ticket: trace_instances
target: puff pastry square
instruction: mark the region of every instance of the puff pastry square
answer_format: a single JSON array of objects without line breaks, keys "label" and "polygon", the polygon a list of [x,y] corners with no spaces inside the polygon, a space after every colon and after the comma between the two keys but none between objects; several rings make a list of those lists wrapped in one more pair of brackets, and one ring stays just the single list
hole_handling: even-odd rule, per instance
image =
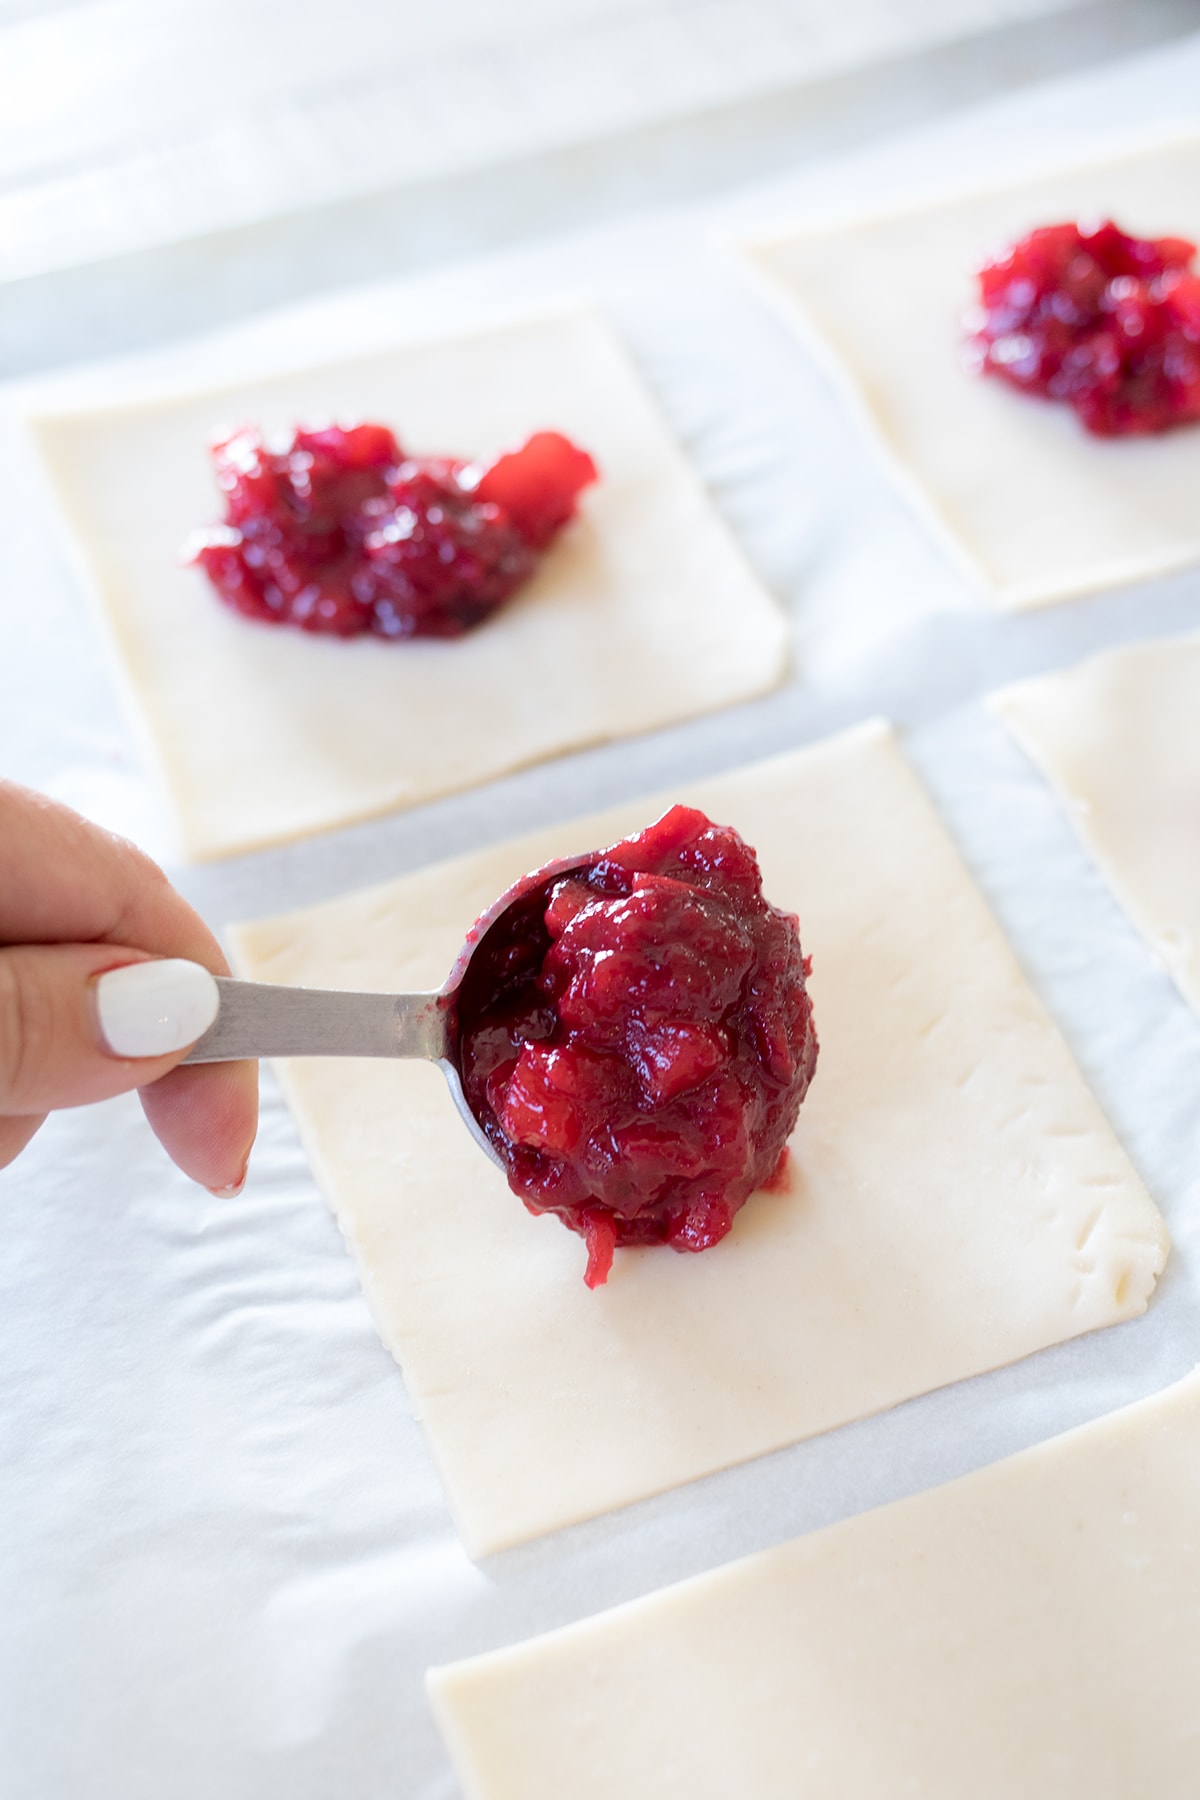
[{"label": "puff pastry square", "polygon": [[1189,636],[1107,650],[1073,668],[1010,686],[992,697],[992,706],[1058,793],[1081,840],[1096,861],[1122,907],[1156,953],[1194,1009],[1200,1014],[1200,759],[1200,636]]},{"label": "puff pastry square", "polygon": [[583,1244],[553,1218],[530,1216],[469,1137],[432,1065],[293,1061],[280,1069],[317,1177],[351,1247],[382,1338],[399,1360],[468,1550],[483,1554],[623,1505],[1143,1310],[1167,1251],[1165,1228],[887,728],[872,724],[818,746],[502,846],[298,914],[239,928],[233,942],[240,970],[256,979],[345,988],[407,990],[438,987],[474,917],[516,877],[553,857],[603,846],[682,799],[735,826],[759,851],[767,896],[799,914],[821,1044],[820,1062],[794,1138],[790,1189],[753,1198],[724,1242],[696,1257],[660,1249],[619,1251],[607,1287],[585,1289]]},{"label": "puff pastry square", "polygon": [[988,252],[1042,224],[1109,217],[1137,236],[1178,235],[1200,243],[1200,137],[1189,137],[1101,163],[831,229],[789,232],[744,247],[767,290],[826,356],[904,487],[951,552],[1004,608],[1032,607],[1161,573],[1200,558],[1200,426],[1184,427],[1153,438],[1106,440],[1090,437],[1071,411],[966,373],[961,358],[961,314],[975,296],[973,270]]},{"label": "puff pastry square", "polygon": [[[197,860],[243,852],[456,791],[585,744],[655,728],[756,695],[781,679],[786,661],[787,622],[746,564],[612,331],[599,316],[583,311],[316,367],[250,385],[113,410],[34,420],[34,430],[173,799],[185,852]],[[223,608],[199,572],[179,563],[187,533],[220,514],[206,446],[219,425],[252,421],[270,432],[329,416],[389,423],[413,452],[485,457],[543,427],[563,430],[593,454],[603,476],[528,586],[486,624],[457,642],[340,641],[252,623]]]},{"label": "puff pastry square", "polygon": [[469,1800],[726,1800],[737,1793],[763,1800],[1014,1800],[1017,1795],[1059,1800],[1192,1800],[1200,1785],[1200,1538],[1200,1373],[1157,1396],[954,1482],[798,1540],[527,1644],[430,1672],[429,1690]]}]

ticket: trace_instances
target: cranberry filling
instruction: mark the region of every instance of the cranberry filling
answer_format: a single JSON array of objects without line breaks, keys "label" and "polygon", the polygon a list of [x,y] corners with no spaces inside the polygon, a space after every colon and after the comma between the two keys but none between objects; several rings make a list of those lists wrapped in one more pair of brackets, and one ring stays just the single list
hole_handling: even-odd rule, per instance
[{"label": "cranberry filling", "polygon": [[648,829],[619,843],[569,873],[534,884],[487,930],[468,967],[457,1002],[459,1063],[467,1102],[507,1166],[510,1184],[533,1212],[555,1212],[588,1242],[587,1285],[605,1281],[616,1245],[667,1243],[679,1250],[702,1251],[724,1236],[746,1198],[781,1174],[788,1139],[815,1068],[818,1049],[796,919],[764,901],[756,855],[734,831],[678,805]]},{"label": "cranberry filling", "polygon": [[1070,403],[1090,433],[1106,436],[1146,434],[1200,418],[1200,277],[1189,271],[1196,246],[1181,239],[1137,240],[1108,221],[1089,231],[1069,223],[1036,229],[979,271],[980,303],[968,319],[967,359],[974,371],[997,376],[1019,388]]},{"label": "cranberry filling", "polygon": [[218,483],[225,497],[225,523],[198,533],[188,545],[188,558],[202,567],[223,601],[245,616],[341,637],[368,632],[388,638],[460,636],[506,601],[532,575],[541,553],[575,512],[578,492],[598,477],[593,460],[559,433],[541,431],[485,468],[444,458],[410,458],[385,426],[362,424],[296,431],[284,447],[271,450],[253,428],[242,428],[216,443],[212,452]]}]

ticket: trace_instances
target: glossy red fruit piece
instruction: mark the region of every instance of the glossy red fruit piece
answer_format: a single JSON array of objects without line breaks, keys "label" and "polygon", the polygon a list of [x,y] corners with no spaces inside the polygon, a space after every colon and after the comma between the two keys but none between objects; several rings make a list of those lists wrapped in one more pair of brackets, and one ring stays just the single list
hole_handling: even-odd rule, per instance
[{"label": "glossy red fruit piece", "polygon": [[587,1247],[587,1261],[584,1279],[590,1290],[605,1284],[611,1271],[617,1240],[615,1223],[611,1215],[598,1208],[584,1208],[581,1217],[581,1231]]},{"label": "glossy red fruit piece", "polygon": [[557,431],[536,432],[518,449],[501,455],[483,472],[474,490],[476,498],[502,507],[520,534],[535,548],[543,548],[575,513],[579,492],[599,478],[593,458]]},{"label": "glossy red fruit piece", "polygon": [[1072,223],[1038,228],[979,270],[980,303],[968,321],[967,353],[969,367],[1035,394],[1069,403],[1092,434],[1106,436],[1147,434],[1200,419],[1200,278],[1189,270],[1196,246],[1181,238],[1137,239],[1108,221],[1088,231]]},{"label": "glossy red fruit piece", "polygon": [[457,1007],[459,1061],[467,1100],[507,1166],[511,1186],[534,1212],[553,1211],[588,1241],[588,1286],[606,1279],[614,1245],[662,1243],[697,1252],[720,1240],[753,1190],[779,1180],[789,1136],[815,1068],[817,1044],[796,920],[764,900],[756,857],[737,833],[688,808],[675,806],[649,829],[614,845],[568,876],[534,883],[485,933],[464,976]]}]

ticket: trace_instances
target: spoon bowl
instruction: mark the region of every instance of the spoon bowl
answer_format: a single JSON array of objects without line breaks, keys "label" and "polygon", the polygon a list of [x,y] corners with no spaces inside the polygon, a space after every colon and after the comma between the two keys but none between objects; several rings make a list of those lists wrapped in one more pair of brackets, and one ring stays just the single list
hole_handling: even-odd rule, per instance
[{"label": "spoon bowl", "polygon": [[251,1059],[314,1056],[394,1058],[432,1061],[441,1067],[457,1109],[474,1141],[500,1169],[506,1166],[465,1099],[459,1055],[458,998],[468,970],[492,928],[537,887],[590,866],[592,855],[560,858],[524,876],[497,898],[475,921],[441,989],[428,993],[396,994],[316,989],[216,978],[220,997],[217,1019],[182,1061],[189,1065]]}]

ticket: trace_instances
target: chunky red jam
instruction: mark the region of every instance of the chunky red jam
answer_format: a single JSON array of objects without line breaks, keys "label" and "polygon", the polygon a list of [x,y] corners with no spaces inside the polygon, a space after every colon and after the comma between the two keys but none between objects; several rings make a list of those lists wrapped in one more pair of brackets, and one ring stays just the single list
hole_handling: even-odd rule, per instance
[{"label": "chunky red jam", "polygon": [[980,303],[968,320],[968,361],[975,371],[997,376],[1019,388],[1071,404],[1089,431],[1104,436],[1146,434],[1200,419],[1200,277],[1189,271],[1196,246],[1183,239],[1140,240],[1108,221],[1089,231],[1068,223],[1037,229],[979,271]]},{"label": "chunky red jam", "polygon": [[387,638],[458,636],[486,618],[531,576],[541,553],[576,510],[577,495],[598,476],[592,459],[559,433],[542,431],[485,467],[444,458],[409,458],[385,426],[363,424],[296,431],[286,445],[270,449],[254,428],[241,428],[212,449],[217,479],[225,499],[225,522],[196,535],[187,549],[226,603],[247,617],[345,637],[369,632]]},{"label": "chunky red jam", "polygon": [[588,1242],[587,1285],[605,1281],[616,1245],[668,1244],[681,1251],[702,1251],[722,1238],[748,1196],[781,1177],[786,1146],[815,1068],[818,1049],[796,919],[765,902],[755,853],[736,832],[678,805],[655,824],[564,874],[533,883],[484,935],[469,964],[457,1001],[459,1060],[467,1102],[507,1166],[511,1186],[533,1212],[555,1212]]}]

